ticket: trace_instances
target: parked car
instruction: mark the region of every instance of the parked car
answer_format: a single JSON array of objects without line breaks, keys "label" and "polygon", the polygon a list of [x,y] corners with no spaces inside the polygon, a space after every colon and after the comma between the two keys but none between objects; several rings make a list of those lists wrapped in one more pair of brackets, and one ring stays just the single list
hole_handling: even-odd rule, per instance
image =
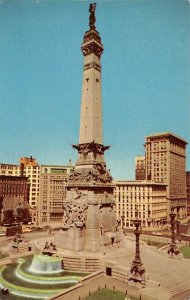
[{"label": "parked car", "polygon": [[163,234],[159,232],[152,232],[153,235],[156,235],[161,236]]},{"label": "parked car", "polygon": [[41,227],[32,227],[32,231],[42,231],[44,229]]},{"label": "parked car", "polygon": [[25,227],[27,228],[23,228],[22,231],[23,233],[27,233],[32,231],[31,228]]}]

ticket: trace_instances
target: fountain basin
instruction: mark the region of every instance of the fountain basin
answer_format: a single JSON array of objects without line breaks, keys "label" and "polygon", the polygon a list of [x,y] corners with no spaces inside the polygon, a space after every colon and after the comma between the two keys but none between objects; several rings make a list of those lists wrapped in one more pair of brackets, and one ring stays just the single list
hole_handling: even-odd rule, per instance
[{"label": "fountain basin", "polygon": [[14,263],[0,268],[0,287],[8,289],[11,296],[7,295],[5,299],[42,299],[47,299],[50,297],[79,282],[80,278],[88,274],[86,273],[77,273],[65,271],[61,269],[57,266],[57,270],[54,269],[51,273],[48,265],[46,272],[42,267],[42,272],[40,273],[38,268],[36,273],[33,263],[33,261],[37,261],[49,263],[57,264],[58,261],[61,262],[61,259],[54,257],[48,257],[44,258],[43,255],[35,255],[25,258],[20,258]]}]

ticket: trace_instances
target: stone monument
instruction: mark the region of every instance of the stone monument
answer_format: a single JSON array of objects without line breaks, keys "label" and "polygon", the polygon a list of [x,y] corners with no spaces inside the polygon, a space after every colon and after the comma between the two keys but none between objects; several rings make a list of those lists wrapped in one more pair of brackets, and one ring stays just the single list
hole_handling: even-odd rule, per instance
[{"label": "stone monument", "polygon": [[68,179],[67,186],[66,199],[64,205],[64,212],[63,216],[61,237],[56,243],[66,249],[71,250],[80,251],[84,250],[94,252],[98,252],[104,244],[113,244],[116,237],[115,228],[116,224],[115,209],[115,203],[113,193],[113,187],[112,178],[109,171],[106,167],[104,156],[104,152],[109,149],[109,146],[103,146],[102,113],[101,76],[101,64],[100,59],[103,52],[103,46],[98,32],[95,26],[95,17],[96,3],[89,5],[89,30],[85,32],[81,49],[84,56],[82,92],[81,111],[80,122],[79,143],[72,147],[78,151],[78,157],[75,168]]}]

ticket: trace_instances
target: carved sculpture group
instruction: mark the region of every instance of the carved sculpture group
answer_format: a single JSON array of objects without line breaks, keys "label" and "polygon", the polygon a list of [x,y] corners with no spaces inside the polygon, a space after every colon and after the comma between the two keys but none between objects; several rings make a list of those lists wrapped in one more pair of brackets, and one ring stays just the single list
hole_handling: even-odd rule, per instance
[{"label": "carved sculpture group", "polygon": [[75,201],[66,202],[64,205],[64,210],[62,224],[62,228],[67,229],[72,226],[75,227],[79,228],[83,228],[85,226],[86,222],[86,211],[88,206],[86,202],[79,200],[78,201],[74,200]]},{"label": "carved sculpture group", "polygon": [[46,241],[45,245],[43,249],[43,253],[46,254],[46,252],[50,251],[54,252],[52,251],[57,251],[56,246],[56,245],[51,242],[50,243],[50,244]]},{"label": "carved sculpture group", "polygon": [[73,182],[90,183],[110,183],[112,182],[112,178],[107,169],[106,171],[106,167],[104,163],[100,164],[101,163],[94,165],[93,168],[86,169],[82,170],[79,171],[75,170],[70,174],[68,181],[69,183]]},{"label": "carved sculpture group", "polygon": [[79,144],[77,145],[73,145],[73,148],[77,149],[79,154],[82,154],[84,158],[90,153],[92,152],[95,159],[98,156],[96,155],[100,155],[100,156],[104,155],[105,150],[108,150],[109,148],[109,146],[106,146],[96,143],[94,141],[90,143]]}]

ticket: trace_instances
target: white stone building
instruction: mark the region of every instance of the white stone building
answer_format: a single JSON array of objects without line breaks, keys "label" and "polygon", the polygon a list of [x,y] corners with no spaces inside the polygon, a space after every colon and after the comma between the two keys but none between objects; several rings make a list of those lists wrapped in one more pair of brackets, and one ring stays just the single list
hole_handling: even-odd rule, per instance
[{"label": "white stone building", "polygon": [[138,216],[141,220],[141,225],[145,227],[153,227],[162,225],[166,221],[167,213],[166,190],[166,183],[157,183],[150,181],[116,181],[115,184],[114,194],[116,203],[116,219],[121,222],[122,226],[127,227],[133,226],[133,222],[138,212]]}]

